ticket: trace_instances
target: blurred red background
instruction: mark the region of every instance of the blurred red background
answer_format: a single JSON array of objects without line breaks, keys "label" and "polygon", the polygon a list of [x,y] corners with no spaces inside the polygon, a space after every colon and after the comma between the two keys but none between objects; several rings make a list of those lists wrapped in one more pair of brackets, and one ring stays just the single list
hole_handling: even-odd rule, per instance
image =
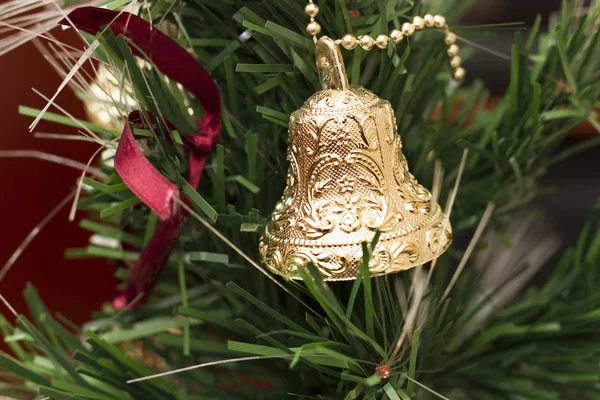
[{"label": "blurred red background", "polygon": [[[60,312],[76,322],[88,320],[92,311],[97,310],[103,301],[110,300],[114,289],[113,268],[100,260],[64,261],[63,254],[66,247],[86,247],[89,233],[78,228],[77,222],[68,222],[69,203],[44,229],[21,256],[8,274],[0,283],[0,292],[20,313],[27,310],[21,293],[29,280],[38,288],[43,299],[53,311]],[[86,163],[97,148],[95,144],[80,142],[34,138],[27,128],[33,119],[18,115],[18,105],[25,105],[41,109],[47,103],[31,90],[35,88],[50,98],[62,81],[32,44],[28,44],[0,58],[0,112],[2,116],[2,150],[34,149],[81,161]],[[0,199],[0,241],[0,265],[5,263],[26,236],[75,187],[80,171],[41,160],[20,158],[16,159],[0,158],[0,171],[3,190]],[[79,118],[84,116],[83,108],[68,87],[58,98],[57,103]],[[78,134],[76,130],[43,121],[36,127],[37,132]],[[59,38],[81,48],[81,44],[72,32],[56,32]],[[7,313],[2,305],[2,314]]]}]

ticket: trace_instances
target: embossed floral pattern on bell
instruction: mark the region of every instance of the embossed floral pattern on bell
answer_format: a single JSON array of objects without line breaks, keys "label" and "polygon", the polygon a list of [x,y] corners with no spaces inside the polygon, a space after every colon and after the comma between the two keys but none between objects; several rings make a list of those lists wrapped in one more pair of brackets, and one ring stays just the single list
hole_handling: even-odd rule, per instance
[{"label": "embossed floral pattern on bell", "polygon": [[[293,114],[290,121],[288,159],[290,163],[286,188],[281,201],[277,204],[260,244],[262,259],[270,269],[287,277],[296,278],[298,269],[311,261],[327,280],[347,280],[356,278],[362,258],[362,243],[372,241],[376,232],[381,230],[381,236],[372,258],[370,268],[373,274],[381,274],[405,270],[429,261],[446,250],[451,240],[450,224],[446,223],[446,232],[442,232],[445,218],[439,206],[431,201],[431,195],[410,173],[402,149],[401,139],[397,132],[395,117],[390,104],[364,88],[347,86],[345,72],[339,65],[340,56],[335,45],[328,38],[322,38],[318,44],[317,60],[324,88],[311,97],[300,109]],[[331,77],[337,73],[345,75]]]}]

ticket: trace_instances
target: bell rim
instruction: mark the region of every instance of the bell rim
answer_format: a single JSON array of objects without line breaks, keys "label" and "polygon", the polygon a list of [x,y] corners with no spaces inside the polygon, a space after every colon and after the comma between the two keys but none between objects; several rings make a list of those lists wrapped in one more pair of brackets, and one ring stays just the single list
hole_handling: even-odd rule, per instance
[{"label": "bell rim", "polygon": [[[422,260],[418,260],[413,263],[395,267],[391,266],[391,267],[382,271],[374,271],[373,268],[369,268],[371,277],[378,277],[407,271],[424,265],[440,257],[449,249],[453,242],[452,231],[449,225],[448,226],[445,244],[434,253],[433,252]],[[300,281],[304,280],[298,274],[297,272],[293,274],[286,274],[280,269],[264,260],[264,254],[260,254],[263,256],[263,263],[271,273],[278,275],[288,280]],[[337,276],[333,275],[329,276],[321,273],[321,276],[324,281],[331,282],[346,282],[356,280],[359,275],[358,271],[356,274]],[[306,267],[307,263],[298,269]]]}]

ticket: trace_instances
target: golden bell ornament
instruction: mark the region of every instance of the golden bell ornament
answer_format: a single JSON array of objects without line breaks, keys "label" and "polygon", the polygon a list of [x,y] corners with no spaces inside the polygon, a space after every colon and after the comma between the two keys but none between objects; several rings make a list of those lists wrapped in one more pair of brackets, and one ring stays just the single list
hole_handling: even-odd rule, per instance
[{"label": "golden bell ornament", "polygon": [[104,65],[102,64],[98,67],[95,81],[90,84],[89,89],[90,96],[84,99],[83,103],[88,119],[92,122],[100,126],[117,131],[122,129],[128,114],[137,107],[137,102],[133,96],[131,87],[128,85],[121,86],[118,78]]},{"label": "golden bell ornament", "polygon": [[344,64],[338,45],[326,36],[317,42],[316,60],[322,86],[322,90],[314,94],[300,109],[293,113],[290,120],[288,158],[290,166],[287,178],[287,186],[271,217],[260,243],[260,251],[263,261],[271,270],[288,278],[298,279],[298,270],[309,263],[314,264],[326,280],[351,280],[358,276],[363,257],[362,242],[372,242],[377,231],[382,233],[372,254],[369,266],[372,276],[407,270],[432,260],[444,252],[451,242],[451,227],[439,205],[433,201],[430,192],[418,183],[409,170],[390,103],[361,87],[349,86]]},{"label": "golden bell ornament", "polygon": [[[122,130],[129,113],[139,108],[139,104],[136,100],[133,87],[124,79],[120,76],[123,72],[118,72],[104,64],[100,64],[97,68],[95,78],[90,84],[88,89],[89,93],[83,100],[83,106],[89,121],[95,124],[105,128],[117,131]],[[155,28],[172,37],[176,37],[178,33],[178,27],[166,19]],[[136,58],[139,69],[149,68],[150,64],[142,58]],[[138,4],[128,8],[128,12],[135,14],[141,12],[141,6]]]}]

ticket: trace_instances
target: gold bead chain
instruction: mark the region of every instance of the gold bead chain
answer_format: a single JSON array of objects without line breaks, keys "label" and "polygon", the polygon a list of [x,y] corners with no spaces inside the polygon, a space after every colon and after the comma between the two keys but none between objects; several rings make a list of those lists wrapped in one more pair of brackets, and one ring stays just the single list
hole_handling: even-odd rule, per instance
[{"label": "gold bead chain", "polygon": [[[414,17],[412,23],[408,22],[403,24],[400,30],[394,29],[389,35],[381,34],[374,38],[369,35],[362,35],[358,37],[351,34],[345,34],[342,39],[334,40],[336,44],[340,45],[347,50],[353,50],[358,46],[367,51],[377,47],[381,49],[386,49],[391,41],[396,44],[400,43],[404,38],[410,37],[417,31],[427,28],[443,29],[445,33],[445,42],[447,46],[447,54],[450,60],[449,64],[453,70],[453,76],[456,81],[462,81],[466,74],[465,69],[461,67],[462,59],[458,54],[460,49],[456,43],[458,37],[449,30],[445,17],[438,15],[427,14],[423,17],[417,16]],[[317,38],[321,31],[321,27],[319,23],[315,21],[315,17],[319,14],[319,7],[312,0],[308,0],[309,2],[305,8],[306,15],[310,17],[310,21],[307,27],[307,33],[311,35],[316,44]]]}]

